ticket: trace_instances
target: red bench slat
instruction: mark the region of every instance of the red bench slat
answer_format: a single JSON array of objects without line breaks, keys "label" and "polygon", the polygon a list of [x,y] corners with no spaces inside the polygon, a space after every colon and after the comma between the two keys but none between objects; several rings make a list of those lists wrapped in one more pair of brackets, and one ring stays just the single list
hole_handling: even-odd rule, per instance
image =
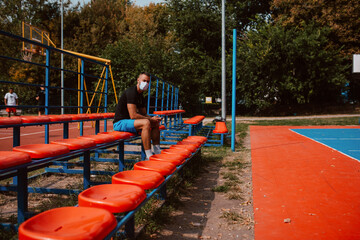
[{"label": "red bench slat", "polygon": [[4,169],[15,166],[31,162],[31,158],[29,154],[21,152],[7,151],[0,151],[0,169]]},{"label": "red bench slat", "polygon": [[22,123],[41,123],[50,122],[50,118],[46,116],[21,116]]},{"label": "red bench slat", "polygon": [[88,139],[81,139],[75,138],[77,139],[64,139],[52,141],[49,143],[52,144],[62,145],[67,147],[71,150],[76,150],[83,149],[91,147],[96,146],[96,142],[92,140]]},{"label": "red bench slat", "polygon": [[34,239],[103,239],[116,227],[117,221],[113,214],[106,210],[98,208],[82,207],[63,207],[49,210],[41,213],[29,219],[21,224],[19,228],[19,239],[27,240]]},{"label": "red bench slat", "polygon": [[112,176],[112,184],[127,184],[136,185],[140,187],[145,190],[152,189],[154,189],[160,185],[164,180],[164,178],[160,173],[156,172],[141,170],[130,170],[128,171],[123,171],[116,174]]},{"label": "red bench slat", "polygon": [[13,117],[1,117],[0,120],[0,125],[10,125],[21,124],[22,122],[22,121],[21,117],[16,117],[17,116]]},{"label": "red bench slat", "polygon": [[206,116],[199,115],[197,116],[195,116],[191,118],[184,121],[185,124],[197,124],[201,122],[205,117]]},{"label": "red bench slat", "polygon": [[215,130],[214,128],[213,133],[220,133],[218,134],[228,133],[228,128],[227,130],[226,123],[224,122],[219,122],[221,121],[217,122],[216,121]]},{"label": "red bench slat", "polygon": [[101,185],[94,186],[85,190],[78,195],[78,203],[80,207],[93,207],[105,209],[113,213],[121,213],[130,211],[136,208],[142,201],[146,199],[146,194],[144,190],[138,186],[126,184],[105,184]]},{"label": "red bench slat", "polygon": [[97,135],[88,135],[77,137],[80,139],[88,139],[92,140],[96,142],[96,144],[108,143],[111,142],[116,141],[116,138],[113,136],[109,134],[101,134]]},{"label": "red bench slat", "polygon": [[64,154],[68,153],[70,151],[68,147],[60,145],[54,145],[56,144],[51,145],[47,144],[29,144],[31,145],[18,146],[13,148],[13,151],[19,152],[23,152],[29,154],[33,159],[36,158],[42,158],[53,157]]},{"label": "red bench slat", "polygon": [[66,114],[62,115],[47,115],[48,118],[49,116],[50,121],[53,122],[69,121],[73,120],[71,119],[73,118],[69,115],[65,115]]},{"label": "red bench slat", "polygon": [[142,170],[153,171],[158,172],[164,176],[167,176],[173,173],[176,169],[176,165],[172,163],[168,162],[152,161],[139,161],[141,162],[137,162],[134,166],[134,170]]}]

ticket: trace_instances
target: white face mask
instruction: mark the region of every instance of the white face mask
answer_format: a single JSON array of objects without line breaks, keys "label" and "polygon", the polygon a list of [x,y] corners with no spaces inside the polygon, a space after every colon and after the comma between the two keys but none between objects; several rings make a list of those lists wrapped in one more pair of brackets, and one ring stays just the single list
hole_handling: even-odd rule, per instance
[{"label": "white face mask", "polygon": [[145,82],[140,82],[140,87],[139,85],[140,89],[140,90],[145,91],[148,89],[149,83]]}]

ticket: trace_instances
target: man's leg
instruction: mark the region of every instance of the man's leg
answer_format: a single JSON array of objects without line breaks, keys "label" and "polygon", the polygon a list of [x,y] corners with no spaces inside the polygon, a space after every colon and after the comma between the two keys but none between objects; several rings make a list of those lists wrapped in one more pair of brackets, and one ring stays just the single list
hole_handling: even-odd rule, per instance
[{"label": "man's leg", "polygon": [[146,119],[136,119],[134,123],[134,126],[136,130],[142,130],[141,135],[143,146],[148,159],[152,155],[151,148],[151,127],[150,120]]},{"label": "man's leg", "polygon": [[159,125],[158,123],[151,125],[151,137],[153,144],[154,152],[155,154],[159,154],[161,153],[160,144],[160,134]]}]

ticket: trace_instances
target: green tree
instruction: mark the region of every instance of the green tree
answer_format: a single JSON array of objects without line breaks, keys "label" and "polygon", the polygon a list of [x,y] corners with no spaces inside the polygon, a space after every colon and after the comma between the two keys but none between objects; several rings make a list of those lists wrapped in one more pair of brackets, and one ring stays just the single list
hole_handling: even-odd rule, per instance
[{"label": "green tree", "polygon": [[345,75],[345,71],[348,66],[345,65],[339,51],[328,46],[328,39],[331,32],[329,28],[319,27],[315,24],[302,25],[300,28],[291,28],[285,29],[279,24],[275,24],[264,22],[258,24],[257,28],[250,31],[239,40],[239,47],[238,56],[239,60],[237,72],[239,78],[238,91],[240,96],[248,107],[252,107],[260,111],[273,107],[284,106],[292,106],[300,104],[334,104],[340,95],[340,91],[346,80]]},{"label": "green tree", "polygon": [[357,0],[335,0],[331,1],[327,0],[302,0],[298,1],[286,0],[274,0],[272,4],[272,10],[274,19],[281,22],[284,26],[297,26],[303,22],[307,23],[314,22],[321,26],[329,26],[332,32],[329,38],[330,43],[336,47],[341,48],[343,53],[347,55],[351,55],[360,51],[359,41],[360,37],[360,32],[358,31],[360,27],[360,20],[359,16],[360,12],[360,2]]}]

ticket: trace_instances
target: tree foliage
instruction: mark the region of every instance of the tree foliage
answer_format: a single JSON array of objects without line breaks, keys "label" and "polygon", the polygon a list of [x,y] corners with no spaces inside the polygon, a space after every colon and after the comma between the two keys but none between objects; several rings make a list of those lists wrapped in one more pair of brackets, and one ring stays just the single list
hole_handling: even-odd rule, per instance
[{"label": "tree foliage", "polygon": [[329,41],[338,48],[342,48],[343,52],[348,55],[359,52],[360,48],[359,43],[360,34],[359,30],[360,26],[360,20],[359,16],[360,12],[360,1],[356,0],[302,0],[298,1],[286,0],[274,0],[272,6],[272,11],[275,21],[281,21],[284,26],[296,26],[302,23],[316,22],[318,25],[325,26],[329,26],[333,33],[329,37]]},{"label": "tree foliage", "polygon": [[[350,55],[359,50],[359,2],[354,0],[302,0],[298,1],[282,0],[226,0],[226,17],[227,95],[230,95],[231,77],[232,28],[238,28],[240,35],[238,57],[238,91],[240,100],[244,100],[247,106],[261,110],[281,105],[292,106],[307,103],[322,103],[327,104],[339,98],[341,89],[349,79]],[[221,0],[167,0],[165,4],[151,4],[145,7],[138,7],[129,0],[94,0],[84,5],[71,5],[69,0],[65,2],[64,21],[64,49],[110,59],[118,94],[133,83],[140,71],[148,71],[168,81],[180,86],[180,101],[189,113],[198,106],[200,96],[221,97]],[[51,0],[8,0],[0,2],[0,29],[20,35],[21,31],[21,21],[25,21],[50,32],[51,39],[60,47],[60,2]],[[27,68],[20,64],[9,61],[3,61],[0,65],[0,79],[39,83],[44,82],[42,70],[34,67]],[[5,55],[15,56],[20,54],[20,46],[10,40],[1,37],[0,46]],[[77,76],[65,73],[65,87],[77,87]],[[77,61],[65,57],[65,68],[77,70]],[[90,74],[99,75],[99,69],[86,63],[86,71]],[[54,55],[51,60],[54,65],[60,66],[60,55]],[[94,89],[97,81],[87,78],[88,88]],[[60,85],[59,75],[54,75],[52,84]],[[114,105],[115,101],[110,100],[109,104]],[[37,61],[44,61],[39,56]],[[350,83],[350,89],[355,85]]]},{"label": "tree foliage", "polygon": [[297,104],[313,103],[318,104],[324,103],[329,104],[335,103],[338,98],[340,91],[346,80],[345,75],[346,66],[342,63],[342,59],[339,54],[339,50],[328,47],[328,38],[330,34],[330,29],[325,27],[319,27],[314,24],[302,25],[301,28],[291,28],[285,29],[279,24],[275,24],[264,22],[258,24],[256,29],[250,31],[240,40],[238,54],[239,62],[237,71],[240,81],[238,88],[240,95],[248,107],[254,107],[260,110],[281,105],[294,106]]}]

